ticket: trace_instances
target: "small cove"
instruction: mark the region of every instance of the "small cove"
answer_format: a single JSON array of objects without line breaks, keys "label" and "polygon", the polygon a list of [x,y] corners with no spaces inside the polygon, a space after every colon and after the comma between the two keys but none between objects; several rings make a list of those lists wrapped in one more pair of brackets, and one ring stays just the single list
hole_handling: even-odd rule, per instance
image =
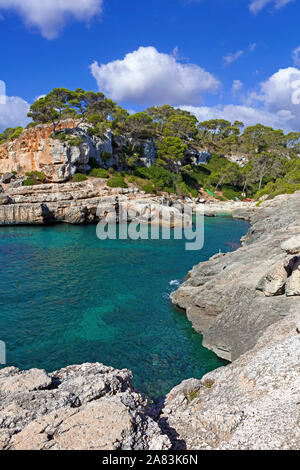
[{"label": "small cove", "polygon": [[249,224],[244,221],[221,216],[205,219],[205,245],[201,251],[185,251],[185,240],[111,240],[101,241],[97,239],[95,226],[11,227],[0,228],[0,340],[5,341],[7,349],[7,364],[26,369],[34,367],[43,368],[50,372],[69,365],[87,362],[100,362],[116,368],[127,368],[133,371],[135,388],[157,400],[183,380],[192,377],[199,378],[209,371],[226,363],[202,346],[202,337],[194,331],[186,316],[172,307],[169,300],[169,295],[195,264],[206,260],[218,251],[232,251],[238,247],[240,238],[247,232]]}]

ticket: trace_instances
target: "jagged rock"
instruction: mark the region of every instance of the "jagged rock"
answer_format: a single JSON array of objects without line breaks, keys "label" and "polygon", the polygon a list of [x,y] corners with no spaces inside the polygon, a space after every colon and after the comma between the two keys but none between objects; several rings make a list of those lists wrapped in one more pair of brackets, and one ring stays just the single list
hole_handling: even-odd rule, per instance
[{"label": "jagged rock", "polygon": [[283,295],[285,291],[285,286],[288,276],[291,272],[292,268],[290,265],[294,263],[292,259],[292,263],[288,261],[281,261],[275,264],[272,268],[260,281],[257,286],[257,290],[262,291],[267,297],[272,296]]},{"label": "jagged rock", "polygon": [[281,244],[281,249],[285,251],[290,254],[295,254],[300,253],[300,234],[297,234],[285,241]]},{"label": "jagged rock", "polygon": [[288,297],[293,296],[300,296],[300,258],[298,258],[293,267],[292,272],[286,283],[286,294]]},{"label": "jagged rock", "polygon": [[147,402],[133,388],[131,382],[132,376],[129,370],[118,370],[99,364],[84,364],[80,366],[72,366],[47,375],[45,371],[33,370],[22,372],[15,368],[8,368],[0,371],[0,449],[21,450],[141,450],[163,450],[171,448],[169,438],[162,433],[158,425],[148,415],[146,411]]},{"label": "jagged rock", "polygon": [[3,194],[0,190],[0,205],[5,205],[10,203],[11,201],[8,195],[7,194]]},{"label": "jagged rock", "polygon": [[3,184],[9,184],[14,177],[14,174],[10,173],[6,173],[1,177],[3,178],[1,180]]},{"label": "jagged rock", "polygon": [[166,398],[161,419],[162,427],[174,429],[174,445],[181,442],[181,447],[190,450],[209,450],[213,449],[224,450],[295,450],[300,448],[300,434],[299,429],[300,409],[299,405],[300,397],[299,383],[300,365],[299,358],[300,336],[297,332],[300,326],[300,310],[267,328],[254,348],[228,366],[209,373],[200,380],[191,379],[174,388]]}]

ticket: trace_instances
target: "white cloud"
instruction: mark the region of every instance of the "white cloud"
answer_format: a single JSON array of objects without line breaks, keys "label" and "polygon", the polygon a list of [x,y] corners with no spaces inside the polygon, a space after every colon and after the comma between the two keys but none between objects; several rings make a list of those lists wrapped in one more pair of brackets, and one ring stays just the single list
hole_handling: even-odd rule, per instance
[{"label": "white cloud", "polygon": [[262,10],[265,6],[270,5],[274,6],[275,9],[279,9],[294,0],[251,0],[250,5],[249,3],[249,8],[252,13],[256,14]]},{"label": "white cloud", "polygon": [[[210,107],[203,106],[199,107],[191,107],[183,106],[183,108],[192,112],[201,120],[205,120],[215,118],[223,118],[232,121],[237,120],[241,120],[247,125],[251,125],[259,123],[277,128],[282,128],[285,130],[300,130],[300,69],[293,67],[282,69],[275,73],[268,79],[260,84],[257,92],[253,92],[249,94],[246,102],[241,105],[222,105]],[[239,88],[241,84],[237,83],[235,87]]]},{"label": "white cloud", "polygon": [[202,101],[202,95],[206,93],[216,93],[220,87],[220,83],[212,74],[195,64],[184,64],[178,61],[176,56],[158,52],[154,47],[141,47],[137,50],[128,54],[121,60],[116,60],[109,63],[100,65],[95,61],[91,66],[91,70],[100,90],[110,97],[118,101],[129,101],[133,103],[146,105],[151,104],[163,104],[178,105],[182,103],[189,104],[197,104]]},{"label": "white cloud", "polygon": [[45,38],[50,39],[56,38],[67,22],[71,20],[88,22],[96,15],[101,14],[102,8],[103,0],[0,0],[0,9],[14,11],[20,15],[29,27],[37,27]]},{"label": "white cloud", "polygon": [[259,109],[254,107],[242,105],[231,105],[223,105],[208,107],[204,106],[200,107],[186,106],[181,106],[181,108],[195,114],[199,121],[214,119],[225,119],[233,122],[237,120],[241,121],[247,126],[259,123],[276,128],[281,127],[287,127],[291,115],[283,115],[269,112],[264,109]]},{"label": "white cloud", "polygon": [[300,46],[299,46],[293,50],[292,57],[293,59],[294,65],[299,66],[300,66]]},{"label": "white cloud", "polygon": [[29,104],[23,99],[19,97],[6,97],[5,104],[0,104],[0,132],[8,127],[15,127],[20,126],[25,127],[31,120],[26,116],[29,110]]},{"label": "white cloud", "polygon": [[242,81],[240,80],[234,80],[233,82],[231,91],[233,96],[235,97],[236,96],[242,91],[244,85]]},{"label": "white cloud", "polygon": [[250,43],[248,47],[248,48],[250,52],[254,52],[257,46],[257,44],[255,43]]},{"label": "white cloud", "polygon": [[223,57],[223,61],[224,65],[229,65],[239,59],[244,53],[244,51],[242,50],[240,50],[235,53],[229,53]]}]

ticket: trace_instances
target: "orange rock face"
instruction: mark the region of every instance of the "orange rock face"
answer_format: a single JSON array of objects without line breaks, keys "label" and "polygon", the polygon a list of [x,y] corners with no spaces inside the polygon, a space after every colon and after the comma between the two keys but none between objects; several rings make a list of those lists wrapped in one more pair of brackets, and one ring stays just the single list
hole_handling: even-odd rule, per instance
[{"label": "orange rock face", "polygon": [[[22,132],[18,139],[0,145],[0,173],[3,173],[15,171],[19,174],[23,175],[27,172],[36,171],[44,172],[52,181],[57,182],[64,181],[74,174],[76,170],[75,164],[80,161],[80,150],[78,147],[72,148],[66,143],[59,140],[51,138],[53,132],[52,125],[44,125],[28,129]],[[70,120],[62,122],[57,129],[66,128],[73,129],[76,125],[76,121]]]}]

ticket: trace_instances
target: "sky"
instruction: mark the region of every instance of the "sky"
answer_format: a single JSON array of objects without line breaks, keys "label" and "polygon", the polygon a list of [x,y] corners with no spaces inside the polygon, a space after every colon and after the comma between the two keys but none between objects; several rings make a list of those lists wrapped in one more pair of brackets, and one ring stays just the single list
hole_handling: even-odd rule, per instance
[{"label": "sky", "polygon": [[168,104],[190,110],[201,120],[216,118],[241,121],[248,125],[259,123],[286,130],[300,131],[300,0],[150,0],[122,0],[0,0],[1,65],[0,70],[0,129],[28,124],[27,111],[34,100],[54,88],[63,86],[70,89],[80,88],[102,92],[133,113],[152,105]]}]

